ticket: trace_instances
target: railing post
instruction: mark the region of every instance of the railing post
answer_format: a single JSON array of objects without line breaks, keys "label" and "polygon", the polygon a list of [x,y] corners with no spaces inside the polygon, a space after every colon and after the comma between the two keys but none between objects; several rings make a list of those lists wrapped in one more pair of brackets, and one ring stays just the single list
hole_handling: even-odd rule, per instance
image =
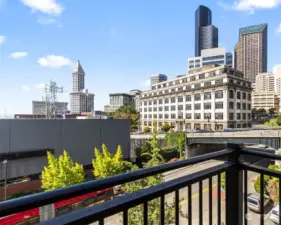
[{"label": "railing post", "polygon": [[234,149],[234,152],[229,156],[228,161],[235,164],[235,167],[232,168],[226,172],[226,179],[225,177],[226,183],[226,225],[242,225],[243,223],[243,172],[240,167],[239,161],[240,151],[240,146],[236,144],[227,144],[227,148],[230,149]]}]

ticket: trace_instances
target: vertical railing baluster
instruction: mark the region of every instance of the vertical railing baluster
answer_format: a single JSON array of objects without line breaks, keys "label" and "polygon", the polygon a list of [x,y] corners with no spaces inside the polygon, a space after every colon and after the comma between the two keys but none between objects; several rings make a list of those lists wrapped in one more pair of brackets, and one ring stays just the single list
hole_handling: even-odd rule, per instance
[{"label": "vertical railing baluster", "polygon": [[160,223],[161,225],[165,225],[165,197],[163,194],[160,198],[160,208],[161,206],[160,211]]},{"label": "vertical railing baluster", "polygon": [[202,189],[203,189],[202,185],[202,181],[203,180],[199,181],[199,224],[202,225],[203,225],[203,200],[202,196],[203,198],[202,193],[203,195],[202,191],[203,193]]},{"label": "vertical railing baluster", "polygon": [[188,225],[192,225],[192,188],[191,190],[192,186],[193,185],[189,185],[188,188]]},{"label": "vertical railing baluster", "polygon": [[260,213],[261,213],[260,216],[260,225],[264,225],[264,175],[262,172],[260,175],[260,206],[261,204]]},{"label": "vertical railing baluster", "polygon": [[143,205],[144,209],[143,215],[144,217],[144,225],[148,225],[148,202],[146,202],[148,201],[144,202],[144,207]]},{"label": "vertical railing baluster", "polygon": [[217,219],[218,225],[222,224],[221,223],[221,175],[219,172],[218,177],[218,179],[217,184],[218,182],[217,189],[218,194],[217,205]]},{"label": "vertical railing baluster", "polygon": [[247,225],[248,223],[247,217],[248,211],[247,201],[248,189],[248,174],[246,168],[244,171],[244,225]]},{"label": "vertical railing baluster", "polygon": [[179,225],[179,190],[176,190],[175,193],[175,225]]},{"label": "vertical railing baluster", "polygon": [[128,225],[128,209],[124,209],[123,212],[123,225]]},{"label": "vertical railing baluster", "polygon": [[212,225],[212,211],[213,213],[212,206],[212,177],[210,177],[209,180],[209,224]]},{"label": "vertical railing baluster", "polygon": [[281,178],[279,178],[279,225],[281,221]]},{"label": "vertical railing baluster", "polygon": [[104,218],[103,218],[99,220],[99,225],[104,225]]}]

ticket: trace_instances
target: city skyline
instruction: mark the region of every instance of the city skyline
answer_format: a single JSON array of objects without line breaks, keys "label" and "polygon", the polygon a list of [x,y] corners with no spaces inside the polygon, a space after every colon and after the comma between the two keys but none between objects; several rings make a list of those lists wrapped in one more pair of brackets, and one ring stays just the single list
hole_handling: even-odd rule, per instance
[{"label": "city skyline", "polygon": [[[130,4],[126,1],[112,2],[110,4],[93,2],[88,0],[82,5],[77,2],[57,1],[52,0],[53,6],[33,3],[36,1],[18,1],[24,4],[17,4],[6,1],[1,5],[0,18],[1,23],[0,36],[0,47],[1,53],[0,66],[3,79],[0,95],[10,97],[0,99],[0,117],[3,117],[5,109],[7,115],[18,113],[31,113],[31,101],[40,99],[44,94],[43,85],[53,78],[59,85],[64,86],[66,91],[62,96],[58,96],[59,101],[70,101],[69,94],[71,92],[73,63],[80,59],[87,74],[86,80],[88,89],[95,94],[95,110],[103,109],[104,105],[108,104],[108,93],[134,89],[148,90],[149,86],[149,81],[152,74],[159,73],[167,74],[171,80],[174,75],[187,73],[187,58],[194,56],[194,13],[200,4],[205,5],[212,10],[212,23],[220,30],[220,44],[229,51],[233,50],[238,38],[240,27],[264,23],[268,23],[268,72],[276,64],[281,64],[278,57],[281,47],[277,45],[281,39],[280,18],[278,21],[278,4],[258,6],[258,4],[251,3],[246,7],[238,3],[246,1],[237,1],[236,6],[233,1],[220,1],[211,5],[208,1],[188,2],[177,0],[177,4],[157,1],[153,3],[146,1]],[[172,18],[164,16],[174,11]],[[73,31],[76,26],[79,32]],[[159,8],[161,2],[161,10],[155,10]],[[269,18],[265,22],[264,18]]]}]

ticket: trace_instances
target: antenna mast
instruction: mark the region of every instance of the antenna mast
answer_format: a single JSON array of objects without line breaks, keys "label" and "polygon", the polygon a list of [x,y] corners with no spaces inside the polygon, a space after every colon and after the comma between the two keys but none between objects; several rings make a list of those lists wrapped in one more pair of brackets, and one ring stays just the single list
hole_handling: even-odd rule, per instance
[{"label": "antenna mast", "polygon": [[46,103],[46,112],[45,110],[46,119],[51,119],[53,115],[54,120],[56,117],[56,108],[57,94],[59,93],[63,93],[63,87],[58,87],[55,81],[52,80],[48,83],[50,84],[45,85]]}]

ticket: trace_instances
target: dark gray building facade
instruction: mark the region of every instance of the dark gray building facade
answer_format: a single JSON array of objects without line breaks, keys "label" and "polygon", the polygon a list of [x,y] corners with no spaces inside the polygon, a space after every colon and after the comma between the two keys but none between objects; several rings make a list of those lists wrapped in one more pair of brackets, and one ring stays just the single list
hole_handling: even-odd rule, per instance
[{"label": "dark gray building facade", "polygon": [[195,55],[196,57],[201,56],[201,50],[212,48],[217,48],[218,46],[218,29],[214,26],[212,24],[212,13],[210,9],[205,6],[200,5],[196,11],[195,14]]},{"label": "dark gray building facade", "polygon": [[[105,144],[112,153],[116,151],[118,145],[120,145],[123,151],[123,158],[130,159],[130,120],[117,119],[92,119],[78,120],[74,119],[58,120],[33,120],[27,119],[25,120],[0,120],[0,180],[5,179],[5,170],[2,161],[8,158],[7,171],[8,178],[12,178],[19,177],[41,173],[43,169],[47,164],[46,155],[39,154],[40,150],[47,149],[53,150],[56,156],[60,155],[66,149],[74,161],[84,165],[91,165],[94,154],[94,147],[100,149],[102,144]],[[33,155],[28,154],[32,151]]]}]

